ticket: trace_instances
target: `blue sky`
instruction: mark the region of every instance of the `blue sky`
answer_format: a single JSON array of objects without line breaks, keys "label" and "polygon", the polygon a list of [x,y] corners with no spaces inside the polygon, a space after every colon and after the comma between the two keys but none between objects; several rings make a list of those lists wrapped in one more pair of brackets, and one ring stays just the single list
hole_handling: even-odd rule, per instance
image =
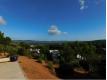
[{"label": "blue sky", "polygon": [[18,40],[88,40],[105,39],[106,35],[106,29],[105,31],[106,25],[105,19],[106,20],[105,14],[106,16],[105,7],[105,0],[0,0],[0,31],[4,32],[5,34],[13,39]]}]

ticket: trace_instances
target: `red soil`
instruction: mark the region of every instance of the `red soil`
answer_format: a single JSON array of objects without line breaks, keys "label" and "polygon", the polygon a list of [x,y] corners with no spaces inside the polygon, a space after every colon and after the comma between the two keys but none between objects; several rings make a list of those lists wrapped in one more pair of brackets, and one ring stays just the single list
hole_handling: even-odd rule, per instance
[{"label": "red soil", "polygon": [[40,63],[36,62],[34,59],[30,59],[30,58],[24,56],[20,56],[19,59],[20,66],[21,66],[24,72],[26,77],[30,80],[35,79],[54,79],[54,80],[58,79],[55,75],[50,72],[49,69]]}]

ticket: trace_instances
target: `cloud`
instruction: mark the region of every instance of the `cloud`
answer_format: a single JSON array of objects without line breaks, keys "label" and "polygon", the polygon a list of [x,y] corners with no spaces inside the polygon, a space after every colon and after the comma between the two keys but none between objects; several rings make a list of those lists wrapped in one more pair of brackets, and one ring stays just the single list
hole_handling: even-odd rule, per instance
[{"label": "cloud", "polygon": [[63,32],[60,30],[59,30],[57,26],[53,25],[49,28],[48,33],[51,35],[56,35],[67,34],[67,32]]},{"label": "cloud", "polygon": [[63,32],[63,34],[69,34],[67,32]]},{"label": "cloud", "polygon": [[1,16],[0,17],[0,25],[6,25],[6,23],[5,19]]},{"label": "cloud", "polygon": [[89,7],[85,5],[86,0],[79,0],[80,6],[80,10],[84,10],[85,9]]},{"label": "cloud", "polygon": [[49,28],[48,33],[51,35],[57,35],[61,34],[61,31],[56,27],[58,26],[53,25]]}]

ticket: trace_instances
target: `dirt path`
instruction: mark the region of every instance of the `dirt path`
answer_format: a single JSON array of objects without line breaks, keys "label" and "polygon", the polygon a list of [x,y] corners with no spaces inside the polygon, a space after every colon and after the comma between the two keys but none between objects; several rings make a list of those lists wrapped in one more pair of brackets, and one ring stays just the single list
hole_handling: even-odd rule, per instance
[{"label": "dirt path", "polygon": [[59,79],[57,77],[50,72],[48,71],[50,70],[41,64],[37,62],[36,62],[32,59],[26,58],[28,57],[20,56],[19,58],[19,62],[22,67],[23,71],[24,69],[25,74],[30,80],[33,79]]}]

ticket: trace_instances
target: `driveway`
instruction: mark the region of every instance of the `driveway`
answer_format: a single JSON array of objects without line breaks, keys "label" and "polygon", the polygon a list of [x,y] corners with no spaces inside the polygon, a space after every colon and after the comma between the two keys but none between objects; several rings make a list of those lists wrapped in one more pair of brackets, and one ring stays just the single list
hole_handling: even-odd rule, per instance
[{"label": "driveway", "polygon": [[23,72],[20,67],[18,63],[19,62],[7,62],[3,63],[0,63],[0,80],[26,80],[26,78],[23,73]]}]

